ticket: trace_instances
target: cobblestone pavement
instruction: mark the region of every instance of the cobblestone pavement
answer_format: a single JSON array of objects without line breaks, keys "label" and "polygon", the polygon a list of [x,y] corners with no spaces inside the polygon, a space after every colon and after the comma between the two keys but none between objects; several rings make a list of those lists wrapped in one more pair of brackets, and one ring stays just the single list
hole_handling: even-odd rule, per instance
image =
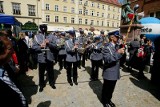
[{"label": "cobblestone pavement", "polygon": [[[90,60],[86,61],[86,70],[84,69],[78,69],[79,76],[78,81],[78,86],[75,85],[71,86],[67,83],[66,78],[66,72],[64,68],[62,71],[58,71],[58,64],[55,65],[55,67],[56,89],[50,89],[52,88],[48,85],[47,78],[46,79],[47,84],[42,93],[38,92],[39,87],[38,86],[38,72],[37,70],[29,71],[28,70],[27,75],[21,75],[19,79],[22,85],[22,90],[28,101],[29,105],[29,107],[103,107],[100,101],[101,96],[102,84],[103,80],[102,79],[102,69],[100,69],[99,76],[100,81],[96,81],[92,82],[89,80],[90,76]],[[136,79],[137,72],[135,71],[131,74],[127,72],[123,72],[127,70],[121,68],[121,79],[117,82],[115,90],[113,96],[112,101],[115,102],[116,106],[119,107],[160,107],[160,89],[150,83],[150,73],[145,72],[145,77],[146,75],[147,79],[141,80]]]}]

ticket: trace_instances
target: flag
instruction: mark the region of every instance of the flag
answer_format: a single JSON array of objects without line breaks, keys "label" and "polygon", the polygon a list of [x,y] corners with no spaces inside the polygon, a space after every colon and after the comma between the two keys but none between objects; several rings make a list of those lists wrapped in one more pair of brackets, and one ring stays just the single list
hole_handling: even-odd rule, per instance
[{"label": "flag", "polygon": [[133,13],[129,13],[128,16],[128,17],[130,20],[133,19],[134,15]]}]

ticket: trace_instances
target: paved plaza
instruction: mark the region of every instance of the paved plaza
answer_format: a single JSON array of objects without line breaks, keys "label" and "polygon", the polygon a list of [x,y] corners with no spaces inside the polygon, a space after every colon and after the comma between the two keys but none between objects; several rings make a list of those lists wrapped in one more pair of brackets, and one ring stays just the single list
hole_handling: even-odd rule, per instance
[{"label": "paved plaza", "polygon": [[[21,84],[22,84],[22,90],[28,101],[29,105],[29,107],[103,107],[103,106],[100,101],[101,97],[102,83],[103,83],[102,76],[102,69],[100,69],[99,76],[99,81],[90,81],[90,60],[86,61],[86,69],[78,69],[78,75],[79,73],[78,82],[78,86],[75,85],[71,86],[67,83],[66,76],[66,70],[64,69],[61,71],[57,70],[59,69],[58,64],[55,65],[55,69],[56,89],[52,89],[49,85],[46,77],[46,80],[47,84],[43,91],[44,92],[38,92],[39,87],[38,86],[38,70],[27,71],[26,75],[21,75],[19,79]],[[132,73],[124,72],[126,71],[125,67],[124,69],[121,69],[121,79],[117,82],[116,86],[112,100],[116,105],[118,107],[160,107],[160,88],[155,86],[150,83],[150,73],[146,72],[145,71],[145,76],[148,78],[143,80],[139,80],[136,78],[137,74],[137,70]]]}]

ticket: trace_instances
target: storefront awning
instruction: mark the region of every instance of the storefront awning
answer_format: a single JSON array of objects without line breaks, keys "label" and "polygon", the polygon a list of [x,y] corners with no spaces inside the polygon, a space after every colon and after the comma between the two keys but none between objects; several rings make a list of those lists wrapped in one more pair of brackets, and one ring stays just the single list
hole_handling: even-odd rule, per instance
[{"label": "storefront awning", "polygon": [[48,26],[48,31],[65,31],[74,30],[74,28],[73,27],[69,27],[57,26]]}]

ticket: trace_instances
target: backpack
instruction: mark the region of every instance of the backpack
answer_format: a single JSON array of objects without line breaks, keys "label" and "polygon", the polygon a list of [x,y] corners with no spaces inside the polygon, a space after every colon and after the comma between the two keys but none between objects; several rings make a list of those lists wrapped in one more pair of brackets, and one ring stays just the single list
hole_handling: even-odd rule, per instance
[{"label": "backpack", "polygon": [[136,57],[137,56],[139,58],[144,58],[145,54],[144,50],[144,46],[141,46],[137,51]]}]

